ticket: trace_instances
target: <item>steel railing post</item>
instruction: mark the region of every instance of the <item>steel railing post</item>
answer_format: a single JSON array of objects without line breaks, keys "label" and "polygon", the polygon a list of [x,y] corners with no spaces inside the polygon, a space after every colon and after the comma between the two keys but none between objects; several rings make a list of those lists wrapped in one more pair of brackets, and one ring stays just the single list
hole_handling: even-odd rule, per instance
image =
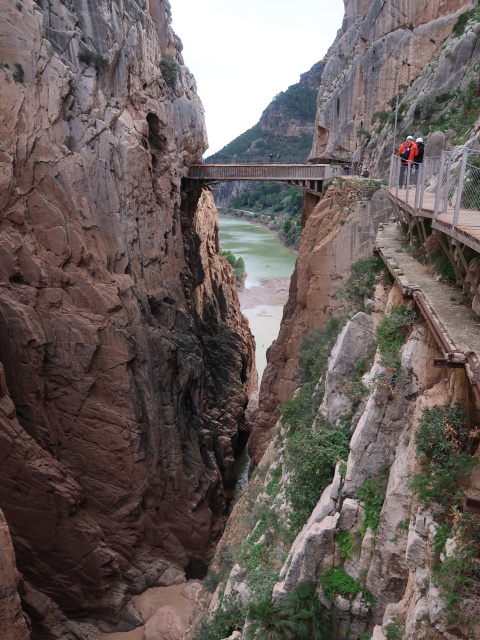
[{"label": "steel railing post", "polygon": [[455,207],[454,217],[453,218],[452,228],[454,231],[458,224],[459,214],[463,192],[467,160],[469,151],[468,147],[464,147],[462,154],[461,167]]},{"label": "steel railing post", "polygon": [[395,156],[393,155],[392,154],[390,164],[389,181],[388,190],[392,189],[393,185],[393,181],[394,165]]},{"label": "steel railing post", "polygon": [[396,159],[395,163],[396,167],[395,176],[395,183],[396,185],[395,196],[398,200],[399,185],[400,167],[401,160],[399,156],[397,156]]},{"label": "steel railing post", "polygon": [[411,163],[408,163],[407,166],[406,186],[406,202],[408,205],[409,201],[410,180],[411,178]]},{"label": "steel railing post", "polygon": [[415,191],[414,203],[413,210],[413,214],[414,216],[418,215],[418,208],[419,188],[419,180],[421,176],[423,165],[419,166],[419,168],[417,171],[415,164],[414,165]]},{"label": "steel railing post", "polygon": [[437,217],[440,209],[440,205],[443,181],[445,167],[446,151],[442,151],[441,159],[440,168],[437,181],[437,185],[435,202],[434,211],[434,221]]}]

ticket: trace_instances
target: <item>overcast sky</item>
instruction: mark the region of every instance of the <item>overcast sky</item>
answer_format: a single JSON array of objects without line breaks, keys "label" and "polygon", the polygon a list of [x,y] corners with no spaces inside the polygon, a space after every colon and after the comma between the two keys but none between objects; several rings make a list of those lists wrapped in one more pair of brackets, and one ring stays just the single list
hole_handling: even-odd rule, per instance
[{"label": "overcast sky", "polygon": [[185,63],[195,76],[199,94],[205,108],[207,128],[210,146],[206,155],[213,153],[257,123],[262,113],[276,94],[299,81],[300,74],[306,72],[325,55],[342,23],[344,7],[343,0],[170,0],[172,8],[173,28],[184,44],[183,54]]}]

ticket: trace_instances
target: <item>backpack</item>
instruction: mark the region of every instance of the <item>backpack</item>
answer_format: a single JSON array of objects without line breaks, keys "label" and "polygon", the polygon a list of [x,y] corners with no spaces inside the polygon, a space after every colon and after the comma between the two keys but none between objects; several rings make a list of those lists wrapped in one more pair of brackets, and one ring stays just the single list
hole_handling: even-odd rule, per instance
[{"label": "backpack", "polygon": [[408,160],[409,158],[412,145],[411,144],[400,154],[400,158],[403,160]]}]

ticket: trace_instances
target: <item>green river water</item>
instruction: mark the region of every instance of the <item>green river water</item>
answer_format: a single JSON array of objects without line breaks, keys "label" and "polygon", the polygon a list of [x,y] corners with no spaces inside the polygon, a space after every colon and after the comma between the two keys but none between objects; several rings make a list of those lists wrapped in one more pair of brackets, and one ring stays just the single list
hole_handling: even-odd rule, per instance
[{"label": "green river water", "polygon": [[[229,250],[244,259],[247,275],[245,286],[248,290],[254,287],[269,286],[264,282],[270,278],[279,277],[289,278],[294,270],[296,256],[282,244],[274,233],[245,219],[219,215],[220,227],[220,242],[222,250]],[[249,307],[245,307],[242,303],[242,311],[249,321],[250,327],[256,342],[256,364],[260,382],[266,363],[266,350],[278,335],[283,311],[283,305],[276,304],[265,295],[265,303]]]},{"label": "green river water", "polygon": [[261,280],[276,277],[290,277],[295,266],[296,256],[282,244],[274,233],[260,226],[251,223],[244,219],[219,215],[220,227],[220,241],[222,250],[230,250],[237,256],[241,255],[245,262],[247,277],[245,284],[246,288],[250,288],[254,286],[261,286]]}]

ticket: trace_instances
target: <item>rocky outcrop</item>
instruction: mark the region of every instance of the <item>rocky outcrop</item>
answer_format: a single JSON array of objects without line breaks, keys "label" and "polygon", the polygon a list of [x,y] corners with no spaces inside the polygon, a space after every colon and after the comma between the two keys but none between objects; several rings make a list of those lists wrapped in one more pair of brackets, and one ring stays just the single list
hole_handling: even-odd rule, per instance
[{"label": "rocky outcrop", "polygon": [[342,180],[330,187],[325,196],[304,222],[297,264],[291,282],[288,301],[286,306],[278,338],[267,351],[268,363],[261,382],[259,409],[249,446],[250,453],[255,460],[259,460],[269,439],[268,432],[276,423],[279,417],[278,405],[292,396],[299,383],[296,374],[298,348],[302,335],[321,326],[333,315],[341,315],[346,309],[344,300],[335,298],[335,293],[350,274],[350,265],[359,258],[371,255],[375,230],[390,214],[387,197],[383,190],[367,194],[372,188],[357,181]]},{"label": "rocky outcrop", "polygon": [[[446,39],[451,35],[453,27],[459,15],[471,6],[463,0],[407,3],[394,0],[389,2],[347,0],[342,30],[327,54],[321,89],[318,98],[318,110],[311,158],[330,158],[368,162],[376,172],[380,162],[385,161],[391,151],[393,126],[388,126],[388,136],[380,129],[377,135],[372,132],[380,123],[373,115],[383,111],[388,117],[394,108],[396,95],[409,104],[430,94],[432,98],[444,91],[451,91],[474,58],[466,52],[470,45],[466,42],[454,52],[454,59],[446,60],[436,82],[438,88],[432,88],[432,68],[428,63],[435,57],[440,55]],[[417,84],[409,91],[409,87],[423,74],[425,84],[431,87],[423,94],[423,87]],[[414,136],[419,117],[413,118],[414,107],[408,120]],[[477,41],[474,37],[470,44],[474,47]],[[381,164],[384,171],[387,165]]]},{"label": "rocky outcrop", "polygon": [[[206,144],[202,107],[193,80],[181,57],[181,45],[171,29],[169,4],[163,0],[79,3],[61,0],[12,3],[0,0],[2,23],[0,191],[0,358],[5,370],[2,386],[0,501],[11,531],[20,571],[28,582],[70,615],[118,624],[130,593],[168,580],[169,572],[199,574],[205,570],[212,543],[222,532],[227,491],[234,485],[233,456],[246,427],[244,413],[253,380],[253,341],[239,308],[230,266],[220,257],[215,209],[210,194],[182,196],[181,181],[192,161],[200,159]],[[127,612],[123,628],[137,624]]]},{"label": "rocky outcrop", "polygon": [[[281,575],[284,580],[278,587],[289,591],[302,581],[316,582],[328,568],[343,564],[346,573],[354,579],[364,580],[365,588],[370,594],[366,600],[365,590],[347,599],[338,595],[330,602],[320,593],[321,600],[329,607],[334,607],[335,638],[343,638],[347,633],[356,639],[363,633],[372,633],[376,624],[376,637],[382,637],[380,625],[394,624],[411,638],[448,637],[463,637],[458,629],[446,623],[442,601],[432,572],[436,561],[432,553],[433,540],[436,530],[435,513],[420,505],[409,484],[409,477],[419,469],[414,434],[422,411],[429,407],[466,401],[463,371],[451,370],[447,375],[433,367],[433,358],[438,357],[439,351],[426,327],[419,323],[414,328],[403,349],[401,374],[395,387],[374,382],[388,375],[378,357],[368,375],[370,382],[368,400],[353,433],[347,467],[344,479],[337,466],[333,483],[325,489],[315,510],[295,542]],[[376,531],[360,529],[366,513],[358,499],[357,492],[367,478],[379,479],[386,474],[386,494]],[[332,352],[327,377],[334,376],[340,357],[345,360],[356,357],[344,336],[345,329]],[[392,306],[402,303],[401,292],[394,287],[385,299],[382,288],[377,287],[376,319]],[[353,543],[346,561],[337,535],[342,532],[348,532]],[[337,406],[332,392],[321,409]]]}]

